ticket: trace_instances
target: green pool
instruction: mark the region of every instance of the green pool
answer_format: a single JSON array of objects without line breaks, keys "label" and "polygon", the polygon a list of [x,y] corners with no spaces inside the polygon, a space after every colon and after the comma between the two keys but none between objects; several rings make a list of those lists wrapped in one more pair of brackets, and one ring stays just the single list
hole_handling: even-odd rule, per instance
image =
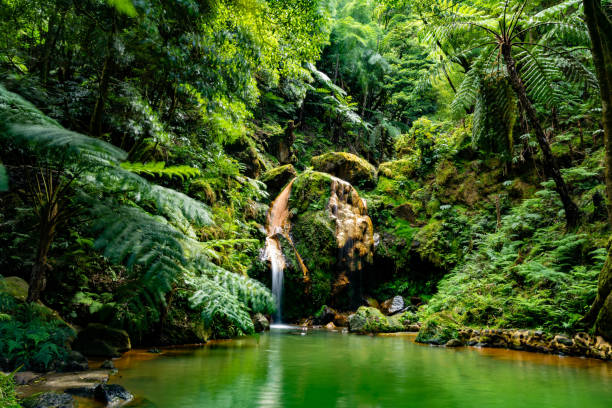
[{"label": "green pool", "polygon": [[273,331],[260,336],[217,343],[193,350],[167,351],[158,356],[133,351],[117,363],[121,374],[112,381],[121,384],[139,397],[134,406],[168,408],[240,407],[416,407],[423,408],[510,407],[515,408],[612,407],[612,364],[590,359],[582,359],[494,349],[446,349],[415,344],[412,336],[362,336],[339,332],[287,329]]}]

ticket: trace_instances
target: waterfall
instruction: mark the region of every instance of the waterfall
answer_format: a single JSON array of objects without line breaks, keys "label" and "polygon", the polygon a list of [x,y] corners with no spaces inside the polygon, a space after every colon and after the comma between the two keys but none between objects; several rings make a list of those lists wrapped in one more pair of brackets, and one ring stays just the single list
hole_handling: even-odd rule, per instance
[{"label": "waterfall", "polygon": [[272,274],[272,292],[275,297],[277,309],[274,318],[274,322],[278,324],[282,322],[282,315],[281,311],[282,305],[283,279],[283,275],[285,267],[285,260],[278,237],[279,234],[289,239],[289,232],[290,226],[288,222],[289,215],[288,206],[288,202],[292,185],[294,180],[291,180],[274,201],[270,207],[267,217],[267,234],[264,258],[270,262]]}]

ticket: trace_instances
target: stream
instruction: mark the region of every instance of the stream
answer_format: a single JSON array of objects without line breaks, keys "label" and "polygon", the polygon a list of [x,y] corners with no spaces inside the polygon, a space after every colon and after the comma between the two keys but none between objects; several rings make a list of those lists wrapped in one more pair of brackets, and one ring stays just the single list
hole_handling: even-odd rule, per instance
[{"label": "stream", "polygon": [[110,381],[123,385],[138,398],[130,406],[168,408],[234,407],[412,407],[435,408],[497,407],[501,408],[586,407],[592,408],[612,406],[612,364],[596,360],[496,349],[460,348],[456,349],[426,346],[414,343],[414,335],[361,336],[339,331],[309,330],[287,327],[257,336],[225,341],[217,341],[200,348],[166,350],[160,356],[141,351],[132,351],[116,362],[120,374]]}]

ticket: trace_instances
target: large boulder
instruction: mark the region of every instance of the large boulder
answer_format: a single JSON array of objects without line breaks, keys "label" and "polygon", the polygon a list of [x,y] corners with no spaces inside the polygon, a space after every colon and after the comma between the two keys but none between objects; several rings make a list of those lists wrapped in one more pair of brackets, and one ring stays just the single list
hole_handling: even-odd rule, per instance
[{"label": "large boulder", "polygon": [[90,323],[86,328],[79,332],[75,340],[72,345],[73,349],[78,351],[87,356],[100,357],[118,357],[122,353],[131,349],[131,344],[129,336],[125,331],[97,323]]},{"label": "large boulder", "polygon": [[76,406],[73,396],[65,393],[45,392],[44,393],[40,393],[24,399],[21,403],[24,408],[72,408]]},{"label": "large boulder", "polygon": [[311,158],[311,164],[314,170],[328,173],[347,181],[355,186],[371,188],[375,187],[377,178],[377,173],[375,167],[367,161],[354,154],[343,152],[331,152]]},{"label": "large boulder", "polygon": [[597,334],[601,336],[605,339],[612,342],[612,292],[608,294],[608,295],[598,315],[595,326]]},{"label": "large boulder", "polygon": [[355,313],[349,316],[348,321],[349,331],[362,334],[369,333],[384,333],[395,332],[414,331],[416,319],[415,315],[409,312],[388,317],[382,314],[381,310],[371,307],[361,306]]},{"label": "large boulder", "polygon": [[20,301],[25,301],[28,294],[29,286],[27,282],[21,278],[14,276],[10,276],[8,277],[0,278],[0,293],[5,293]]},{"label": "large boulder", "polygon": [[265,172],[260,179],[266,186],[271,199],[273,200],[290,181],[297,176],[297,172],[291,163],[286,165],[279,166]]}]

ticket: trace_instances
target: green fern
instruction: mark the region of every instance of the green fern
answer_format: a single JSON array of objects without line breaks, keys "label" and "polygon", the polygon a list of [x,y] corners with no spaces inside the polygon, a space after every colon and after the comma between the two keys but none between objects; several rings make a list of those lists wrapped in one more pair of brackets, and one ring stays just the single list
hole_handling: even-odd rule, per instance
[{"label": "green fern", "polygon": [[126,161],[121,163],[122,168],[137,174],[145,174],[159,177],[163,176],[171,178],[176,177],[183,180],[199,176],[201,173],[199,169],[184,165],[166,167],[165,162],[157,162],[141,163],[135,162],[135,163]]}]

